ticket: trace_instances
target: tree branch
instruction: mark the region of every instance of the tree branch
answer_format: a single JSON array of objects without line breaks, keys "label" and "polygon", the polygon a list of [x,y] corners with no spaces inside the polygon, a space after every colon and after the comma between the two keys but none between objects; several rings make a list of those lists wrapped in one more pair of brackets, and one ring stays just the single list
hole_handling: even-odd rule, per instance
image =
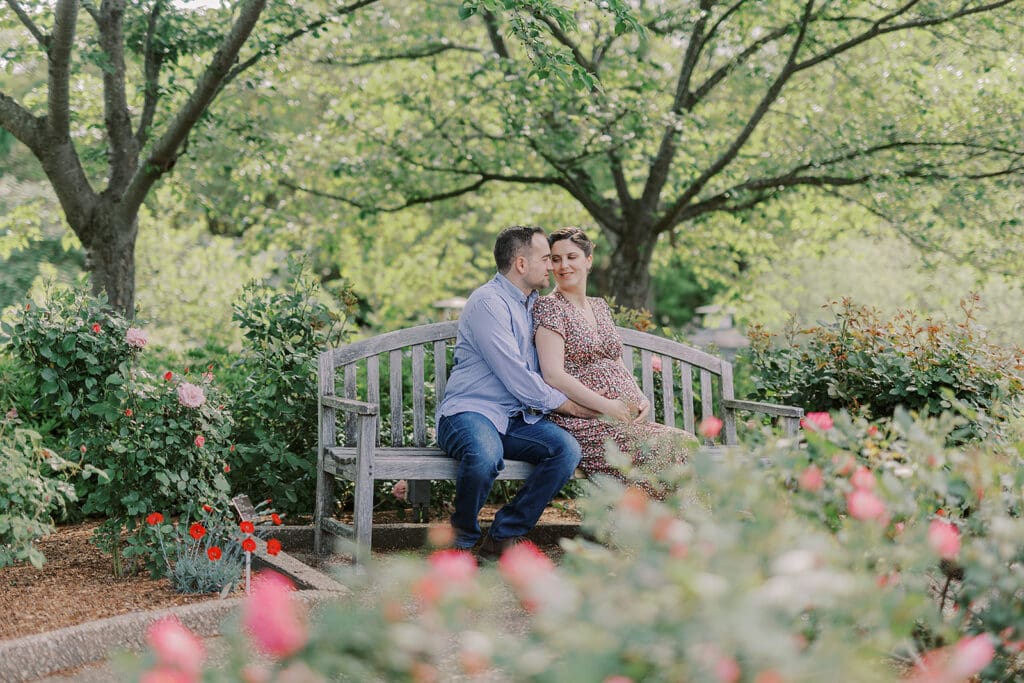
[{"label": "tree branch", "polygon": [[413,60],[436,55],[447,51],[454,50],[475,53],[482,53],[480,49],[474,47],[438,43],[424,46],[407,51],[387,54],[375,55],[351,61],[341,61],[328,58],[319,59],[316,63],[331,66],[356,67],[392,61]]},{"label": "tree branch", "polygon": [[43,120],[34,116],[17,102],[0,91],[0,126],[8,131],[17,139],[24,144],[38,156],[41,151]]},{"label": "tree branch", "polygon": [[76,28],[78,4],[75,0],[58,0],[54,18],[54,28],[48,49],[48,72],[49,76],[47,114],[47,125],[61,140],[70,139],[69,98],[70,76],[70,59]]},{"label": "tree branch", "polygon": [[597,68],[582,52],[577,44],[571,40],[571,39],[552,18],[546,15],[539,13],[535,10],[531,10],[532,16],[546,25],[552,36],[558,42],[570,50],[576,63],[588,72],[598,77]]},{"label": "tree branch", "polygon": [[656,232],[663,232],[670,229],[677,224],[685,206],[700,192],[710,179],[731,163],[758,125],[779,95],[785,84],[793,74],[797,56],[806,36],[807,28],[811,18],[814,0],[808,0],[804,8],[798,32],[786,60],[779,74],[768,89],[744,127],[733,142],[710,167],[706,169],[674,203],[656,225]]},{"label": "tree branch", "polygon": [[123,211],[132,212],[136,210],[156,180],[171,169],[176,161],[179,147],[184,143],[190,131],[221,89],[225,80],[233,71],[231,67],[265,8],[267,0],[247,0],[240,5],[238,16],[197,83],[193,91],[164,133],[155,143],[148,157],[141,167],[137,169],[125,194],[121,207]]},{"label": "tree branch", "polygon": [[501,59],[506,60],[510,58],[510,53],[506,44],[501,35],[497,16],[489,10],[485,9],[481,13],[481,17],[485,24],[490,42],[495,52]]},{"label": "tree branch", "polygon": [[[711,4],[710,0],[701,0],[701,15],[691,31],[677,80],[675,94],[671,110],[672,115],[679,115],[688,104],[690,83],[703,45],[703,36],[709,20]],[[667,181],[672,162],[676,153],[676,138],[679,132],[674,125],[674,121],[670,121],[663,132],[657,153],[651,163],[647,180],[640,201],[651,210],[656,206]]]},{"label": "tree branch", "polygon": [[108,66],[102,70],[104,113],[104,120],[109,143],[109,155],[108,159],[109,177],[108,189],[119,195],[127,185],[133,175],[138,162],[138,152],[132,130],[125,89],[126,71],[124,56],[124,39],[123,24],[125,4],[124,0],[104,1],[100,8],[99,37],[100,45],[108,60]]},{"label": "tree branch", "polygon": [[148,140],[151,126],[154,118],[159,97],[159,75],[163,61],[162,53],[155,50],[154,39],[165,0],[156,0],[147,22],[147,31],[144,46],[144,102],[135,137],[139,150]]},{"label": "tree branch", "polygon": [[38,44],[46,50],[49,44],[49,38],[41,32],[21,5],[15,0],[7,0],[7,3],[15,13],[20,21],[28,30],[35,39]]}]

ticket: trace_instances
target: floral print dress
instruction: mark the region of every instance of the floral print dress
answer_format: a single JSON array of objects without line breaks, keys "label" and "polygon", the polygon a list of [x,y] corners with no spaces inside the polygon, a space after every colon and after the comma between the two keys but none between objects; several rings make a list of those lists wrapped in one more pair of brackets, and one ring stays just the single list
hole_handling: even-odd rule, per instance
[{"label": "floral print dress", "polygon": [[[596,330],[587,320],[582,313],[558,291],[550,295],[539,298],[533,308],[534,327],[546,327],[565,339],[564,365],[567,372],[589,388],[610,398],[618,398],[633,406],[643,403],[645,398],[634,377],[621,363],[623,344],[616,330],[607,301],[599,298],[587,297],[596,317]],[[682,430],[652,422],[626,423],[602,418],[582,418],[553,414],[550,419],[571,433],[581,445],[583,455],[580,468],[589,475],[606,474],[631,483],[638,483],[650,493],[658,493],[646,482],[626,478],[620,470],[608,462],[605,456],[606,443],[613,442],[621,452],[631,456],[634,467],[653,473],[674,462],[683,462],[695,442],[693,436]]]}]

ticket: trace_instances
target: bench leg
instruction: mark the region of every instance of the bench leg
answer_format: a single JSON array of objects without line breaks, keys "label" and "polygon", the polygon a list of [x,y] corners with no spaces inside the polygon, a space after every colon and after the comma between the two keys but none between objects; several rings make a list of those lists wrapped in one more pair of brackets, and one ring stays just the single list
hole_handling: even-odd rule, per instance
[{"label": "bench leg", "polygon": [[354,540],[356,544],[354,558],[355,564],[363,564],[369,557],[372,539],[372,519],[374,484],[373,463],[376,432],[375,416],[359,415],[359,439],[357,445],[357,459],[354,498]]},{"label": "bench leg", "polygon": [[430,489],[430,480],[410,480],[408,483],[408,501],[413,507],[413,522],[421,523],[429,521]]},{"label": "bench leg", "polygon": [[318,555],[323,555],[325,551],[325,543],[323,521],[325,517],[329,516],[334,503],[334,478],[323,471],[322,452],[319,459],[317,475],[316,496],[314,514],[314,552]]}]

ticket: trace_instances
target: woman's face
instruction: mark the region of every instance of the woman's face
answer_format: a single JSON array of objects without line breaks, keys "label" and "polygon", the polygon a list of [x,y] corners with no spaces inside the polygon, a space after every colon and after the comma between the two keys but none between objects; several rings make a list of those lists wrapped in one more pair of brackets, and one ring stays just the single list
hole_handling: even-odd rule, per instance
[{"label": "woman's face", "polygon": [[568,239],[556,241],[551,247],[551,261],[556,282],[561,289],[581,289],[585,292],[588,271],[592,262],[592,256],[587,256],[581,248]]}]

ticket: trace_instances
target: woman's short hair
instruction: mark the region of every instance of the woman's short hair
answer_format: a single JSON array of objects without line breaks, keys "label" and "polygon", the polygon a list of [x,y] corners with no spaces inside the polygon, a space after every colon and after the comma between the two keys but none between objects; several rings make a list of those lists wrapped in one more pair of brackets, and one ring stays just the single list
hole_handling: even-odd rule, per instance
[{"label": "woman's short hair", "polygon": [[586,256],[591,256],[594,248],[594,244],[587,236],[583,230],[577,227],[565,227],[551,233],[547,238],[549,246],[553,246],[556,242],[563,240],[568,240],[581,249]]},{"label": "woman's short hair", "polygon": [[516,257],[532,245],[533,235],[538,233],[544,236],[544,230],[536,226],[511,226],[503,230],[497,237],[494,248],[494,257],[498,272],[504,274],[509,272]]}]

